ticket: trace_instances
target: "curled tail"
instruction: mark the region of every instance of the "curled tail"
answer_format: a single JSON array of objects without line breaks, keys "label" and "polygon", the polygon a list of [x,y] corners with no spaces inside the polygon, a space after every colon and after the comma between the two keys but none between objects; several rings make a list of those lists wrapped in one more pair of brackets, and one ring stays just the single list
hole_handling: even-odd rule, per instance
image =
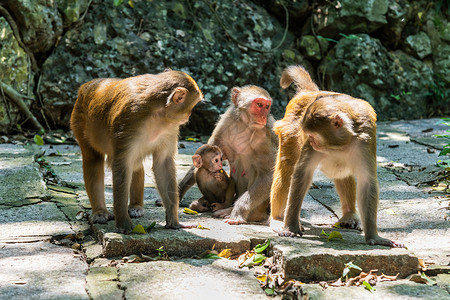
[{"label": "curled tail", "polygon": [[290,66],[284,70],[281,77],[280,82],[280,86],[285,89],[293,82],[294,82],[297,88],[297,93],[303,90],[308,91],[319,91],[318,87],[312,80],[309,74],[303,67],[299,66]]}]

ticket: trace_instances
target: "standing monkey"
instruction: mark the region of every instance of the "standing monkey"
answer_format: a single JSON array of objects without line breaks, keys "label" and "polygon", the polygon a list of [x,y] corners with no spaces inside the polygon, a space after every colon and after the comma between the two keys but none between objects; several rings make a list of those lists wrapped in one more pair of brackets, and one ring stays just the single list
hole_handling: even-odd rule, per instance
[{"label": "standing monkey", "polygon": [[286,88],[293,82],[297,85],[297,93],[287,106],[284,118],[276,122],[274,128],[280,143],[271,191],[271,219],[284,220],[284,228],[278,233],[282,236],[291,236],[302,235],[299,217],[303,200],[312,183],[313,173],[319,165],[326,176],[334,180],[335,187],[341,202],[343,216],[339,221],[343,227],[359,228],[360,221],[355,209],[357,200],[366,242],[372,245],[376,244],[402,248],[402,245],[379,236],[377,228],[377,211],[379,196],[376,168],[376,114],[370,104],[363,100],[354,98],[347,95],[319,90],[304,68],[292,65],[283,72],[280,82],[281,87]]},{"label": "standing monkey", "polygon": [[221,150],[218,146],[206,144],[198,148],[192,158],[195,169],[195,179],[199,189],[203,195],[203,197],[191,203],[192,204],[188,207],[199,212],[204,212],[208,211],[212,208],[213,211],[220,209],[231,207],[233,203],[235,190],[234,182],[223,169],[222,160],[223,162],[223,155]]},{"label": "standing monkey", "polygon": [[[230,224],[239,224],[247,222],[259,222],[267,220],[269,204],[271,182],[277,147],[277,140],[272,128],[275,119],[270,114],[272,100],[268,92],[256,86],[233,87],[231,94],[231,105],[221,117],[213,132],[207,144],[219,146],[230,164],[230,175],[236,184],[236,200],[232,208],[215,211],[215,216],[224,217],[230,217],[226,222]],[[181,198],[194,183],[194,167],[192,167],[179,184],[179,192]]]},{"label": "standing monkey", "polygon": [[169,70],[155,75],[148,74],[124,79],[95,79],[82,85],[78,92],[78,97],[71,116],[71,127],[80,146],[83,160],[83,172],[86,189],[92,208],[91,223],[105,223],[114,217],[106,210],[104,194],[104,161],[106,153],[108,165],[112,168],[113,184],[114,215],[116,226],[120,232],[127,233],[133,229],[130,217],[141,217],[143,213],[144,171],[142,160],[151,153],[153,157],[153,169],[158,190],[166,211],[166,228],[181,228],[178,217],[179,198],[176,183],[176,170],[174,160],[177,149],[179,126],[187,122],[193,108],[204,97],[193,78],[182,72]]}]

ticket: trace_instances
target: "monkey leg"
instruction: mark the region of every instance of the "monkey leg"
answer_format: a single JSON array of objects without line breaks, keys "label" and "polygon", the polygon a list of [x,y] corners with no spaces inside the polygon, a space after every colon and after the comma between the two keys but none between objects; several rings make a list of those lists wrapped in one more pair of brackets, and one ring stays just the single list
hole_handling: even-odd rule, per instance
[{"label": "monkey leg", "polygon": [[144,182],[145,172],[142,164],[138,169],[133,172],[130,190],[130,203],[128,207],[128,212],[131,218],[138,218],[143,216],[144,212],[143,206],[144,192]]},{"label": "monkey leg", "polygon": [[296,165],[292,177],[288,199],[284,217],[284,228],[277,232],[281,236],[302,236],[302,233],[300,221],[300,213],[302,204],[305,196],[311,186],[314,172],[320,160],[320,159],[312,149],[307,145],[303,147],[300,159]]},{"label": "monkey leg", "polygon": [[370,245],[380,245],[392,247],[403,248],[406,246],[404,245],[379,236],[377,228],[377,215],[379,196],[377,177],[375,175],[371,177],[367,176],[358,180],[357,191],[358,206],[360,213],[365,236],[366,243]]},{"label": "monkey leg", "polygon": [[92,208],[92,214],[90,220],[91,223],[99,223],[103,224],[114,218],[112,214],[108,212],[105,202],[104,193],[104,155],[96,151],[80,139],[79,142],[82,153],[83,161],[83,173],[86,191]]},{"label": "monkey leg", "polygon": [[355,180],[353,176],[348,177],[334,180],[335,187],[341,202],[342,212],[343,216],[339,220],[341,226],[345,228],[355,229],[361,231],[360,220],[357,214],[356,209],[356,185]]},{"label": "monkey leg", "polygon": [[277,220],[283,220],[291,182],[291,179],[294,169],[299,157],[298,143],[298,139],[296,136],[288,139],[283,139],[280,134],[280,145],[273,177],[270,196],[271,214],[271,218]]},{"label": "monkey leg", "polygon": [[131,232],[133,228],[132,222],[130,217],[128,213],[128,200],[132,177],[132,171],[129,165],[125,161],[125,159],[114,159],[112,163],[113,189],[114,210],[115,220],[116,226],[119,232],[127,234]]},{"label": "monkey leg", "polygon": [[[166,215],[166,228],[176,229],[181,228],[191,228],[196,226],[188,226],[180,224],[178,216],[179,199],[176,178],[176,168],[173,156],[173,154],[163,152],[162,150],[157,152],[153,153],[153,170],[157,187],[165,209]],[[175,143],[174,148],[176,152],[176,144]]]}]

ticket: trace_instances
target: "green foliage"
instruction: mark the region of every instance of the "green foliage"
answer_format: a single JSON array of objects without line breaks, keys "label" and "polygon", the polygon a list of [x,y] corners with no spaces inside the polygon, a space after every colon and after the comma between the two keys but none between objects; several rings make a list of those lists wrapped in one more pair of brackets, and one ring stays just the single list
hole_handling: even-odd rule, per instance
[{"label": "green foliage", "polygon": [[[435,136],[439,138],[443,138],[448,140],[449,142],[448,144],[444,146],[442,151],[439,154],[439,156],[443,156],[445,155],[450,156],[450,129],[446,131],[448,133],[444,134],[436,134]],[[450,168],[450,159],[446,159],[448,160],[439,160],[437,164],[439,166],[446,168]],[[442,123],[448,126],[450,126],[450,118],[442,118],[443,122]]]},{"label": "green foliage", "polygon": [[362,283],[365,287],[367,290],[372,291],[370,292],[376,291],[376,288],[375,288],[369,283],[365,281],[362,282]]},{"label": "green foliage", "polygon": [[393,98],[397,101],[399,101],[404,97],[408,95],[410,95],[413,93],[411,92],[406,92],[404,91],[400,94],[392,94],[389,96]]},{"label": "green foliage", "polygon": [[36,145],[41,146],[45,145],[44,144],[44,141],[40,135],[35,135],[34,137],[34,141]]},{"label": "green foliage", "polygon": [[344,263],[345,267],[343,271],[343,275],[342,276],[343,278],[347,276],[351,269],[355,269],[361,271],[363,270],[358,266],[354,264],[351,262],[350,262],[345,264]]},{"label": "green foliage", "polygon": [[265,243],[263,244],[257,244],[259,245],[255,246],[254,251],[257,253],[261,253],[265,251],[268,247],[270,244],[270,239],[267,239]]}]

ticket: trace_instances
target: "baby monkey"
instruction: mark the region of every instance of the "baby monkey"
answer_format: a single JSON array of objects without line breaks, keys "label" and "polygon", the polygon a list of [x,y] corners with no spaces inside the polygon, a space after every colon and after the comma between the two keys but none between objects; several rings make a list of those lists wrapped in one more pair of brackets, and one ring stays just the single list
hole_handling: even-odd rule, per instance
[{"label": "baby monkey", "polygon": [[200,212],[205,212],[210,210],[214,211],[232,206],[234,200],[235,186],[234,182],[223,169],[222,160],[223,162],[223,154],[220,148],[214,145],[205,144],[198,148],[194,155],[192,157],[193,163],[196,169],[194,174],[196,182],[200,191],[203,195],[203,197],[192,202],[189,207],[191,209]]}]

